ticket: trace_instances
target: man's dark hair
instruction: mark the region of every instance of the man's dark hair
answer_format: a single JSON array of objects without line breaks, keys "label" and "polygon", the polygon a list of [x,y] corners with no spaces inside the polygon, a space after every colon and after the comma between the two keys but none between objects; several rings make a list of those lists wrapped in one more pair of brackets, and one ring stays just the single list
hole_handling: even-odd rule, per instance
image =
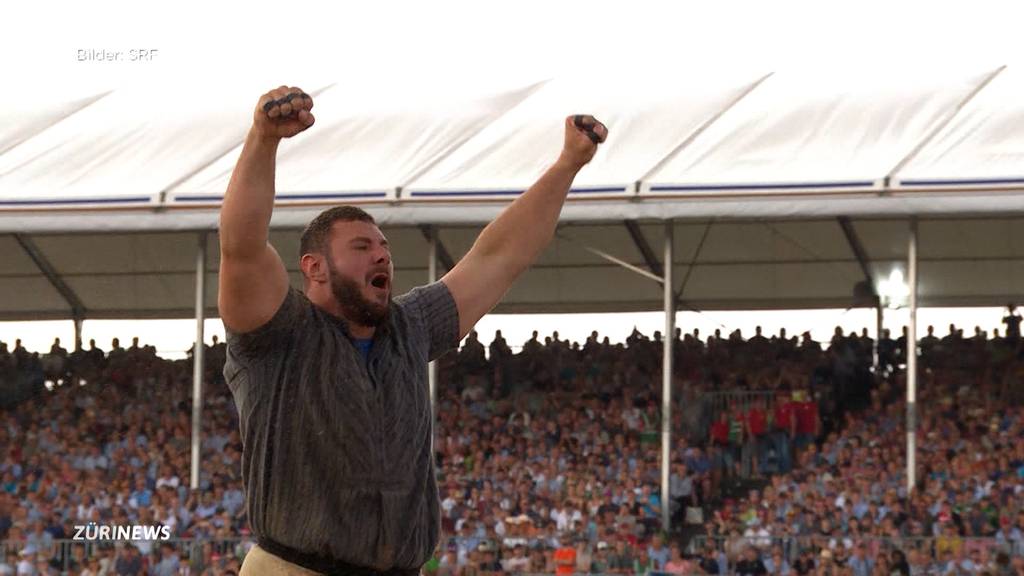
[{"label": "man's dark hair", "polygon": [[300,244],[300,258],[305,254],[317,252],[326,254],[327,248],[327,239],[334,223],[340,221],[362,221],[376,225],[374,218],[362,209],[354,206],[346,205],[330,208],[320,213],[306,227],[302,234]]}]

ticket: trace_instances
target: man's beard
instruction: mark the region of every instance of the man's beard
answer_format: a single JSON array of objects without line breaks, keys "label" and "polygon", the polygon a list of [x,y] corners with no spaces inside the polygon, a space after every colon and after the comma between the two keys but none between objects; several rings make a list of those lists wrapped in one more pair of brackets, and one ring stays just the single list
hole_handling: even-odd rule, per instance
[{"label": "man's beard", "polygon": [[390,310],[391,296],[389,292],[387,304],[381,305],[369,300],[362,294],[360,285],[355,281],[340,274],[333,266],[328,264],[332,294],[346,319],[359,325],[371,327],[376,327],[380,325],[387,319]]}]

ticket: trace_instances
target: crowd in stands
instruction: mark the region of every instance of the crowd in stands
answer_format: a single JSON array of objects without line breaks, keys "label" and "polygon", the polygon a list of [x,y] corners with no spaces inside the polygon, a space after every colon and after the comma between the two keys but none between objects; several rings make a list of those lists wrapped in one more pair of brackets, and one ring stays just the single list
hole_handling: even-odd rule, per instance
[{"label": "crowd in stands", "polygon": [[845,412],[841,426],[804,446],[797,445],[794,468],[774,475],[764,490],[751,490],[746,497],[724,503],[707,522],[697,550],[702,567],[724,571],[742,564],[742,572],[753,566],[768,573],[821,573],[866,576],[877,574],[1024,574],[1024,364],[1021,360],[1019,318],[1010,311],[1006,338],[988,338],[980,330],[970,339],[954,326],[940,340],[931,327],[920,343],[922,373],[917,387],[915,488],[908,498],[905,373],[890,366],[894,377],[885,379],[872,391],[869,409]]},{"label": "crowd in stands", "polygon": [[[472,333],[461,349],[442,358],[435,444],[445,539],[424,571],[441,575],[476,576],[500,573],[845,574],[1024,574],[1024,362],[1020,360],[1019,316],[1010,313],[1005,336],[965,338],[955,327],[941,340],[929,332],[920,342],[921,371],[917,407],[917,485],[907,498],[905,377],[906,339],[841,333],[823,345],[809,336],[766,335],[675,333],[670,508],[676,532],[661,532],[660,463],[662,334],[633,334],[620,345],[594,333],[583,345],[536,335],[515,352],[498,333],[487,347]],[[28,394],[0,415],[0,575],[235,575],[251,541],[247,526],[240,474],[241,447],[234,404],[221,374],[226,350],[222,342],[207,348],[199,488],[190,489],[192,360],[167,361],[136,341],[126,350],[115,341],[106,353],[93,343],[69,354],[56,342],[48,355],[0,345],[0,387],[32,381]],[[169,526],[171,541],[64,542],[89,523],[99,526]]]}]

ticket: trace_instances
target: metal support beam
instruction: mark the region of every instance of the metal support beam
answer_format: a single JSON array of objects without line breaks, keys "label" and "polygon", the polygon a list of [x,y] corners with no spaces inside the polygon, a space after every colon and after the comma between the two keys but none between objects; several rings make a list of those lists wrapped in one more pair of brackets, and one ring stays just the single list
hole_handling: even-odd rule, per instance
[{"label": "metal support beam", "polygon": [[912,495],[916,482],[916,393],[918,368],[917,347],[917,294],[918,290],[917,249],[918,232],[916,218],[910,221],[908,260],[908,276],[910,307],[910,315],[907,338],[907,381],[906,400],[907,406],[906,419],[907,447],[907,484],[908,498]]},{"label": "metal support beam", "polygon": [[882,335],[882,324],[883,318],[882,303],[878,291],[877,284],[869,267],[869,258],[849,218],[845,216],[839,216],[837,221],[845,236],[848,244],[860,267],[865,280],[870,289],[870,293],[873,299],[876,310],[876,332],[873,349],[873,364],[876,376],[881,370],[879,352],[879,345]]},{"label": "metal support beam", "polygon": [[205,309],[205,286],[207,251],[207,233],[202,231],[199,235],[196,259],[196,286],[195,301],[196,337],[193,354],[193,362],[194,366],[193,381],[190,487],[198,490],[200,481],[201,441],[202,394],[204,371],[204,331]]},{"label": "metal support beam", "polygon": [[[670,268],[673,262],[669,261],[668,267],[664,267],[660,276],[600,250],[586,245],[572,238],[556,232],[556,237],[562,240],[575,243],[585,250],[619,266],[659,283],[668,290],[672,291],[672,281]],[[693,268],[693,264],[698,257],[706,239],[712,222],[709,221],[681,285],[678,290],[673,293],[673,310],[681,306],[693,312],[701,313],[701,310],[688,304],[682,300],[682,295]],[[674,329],[666,334],[666,339],[674,337]],[[665,225],[670,228],[673,224],[673,220],[668,220]]]},{"label": "metal support beam", "polygon": [[87,311],[81,300],[74,291],[64,280],[30,237],[26,235],[15,233],[14,238],[51,284],[68,304],[71,309],[72,317],[76,322],[76,337],[80,339],[80,327],[78,323],[85,319]]},{"label": "metal support beam", "polygon": [[591,247],[563,234],[556,232],[556,235],[559,239],[574,243],[578,245],[585,250],[606,260],[648,278],[660,283],[664,281],[662,277],[607,253],[598,249]]},{"label": "metal support beam", "polygon": [[849,218],[844,216],[841,216],[837,218],[838,223],[844,234],[851,250],[855,256],[861,269],[863,276],[868,283],[871,289],[871,293],[877,298],[877,287],[868,265],[869,261],[865,250]]},{"label": "metal support beam", "polygon": [[[437,255],[432,257],[431,264],[434,267],[439,260],[447,272],[454,268],[454,261],[440,239],[436,227],[427,225],[424,225],[420,227],[425,239],[432,244],[431,253]],[[431,282],[436,281],[436,272],[431,277]]]},{"label": "metal support beam", "polygon": [[[704,230],[692,257],[689,261],[685,275],[675,295],[676,305],[684,304],[682,300],[682,296],[690,278],[696,262],[699,257],[708,236],[712,222],[710,219],[706,224]],[[687,305],[687,307],[695,311],[700,311],[691,307]]]},{"label": "metal support beam", "polygon": [[[556,232],[556,238],[570,242],[575,243],[585,250],[606,260],[661,284],[665,285],[665,269],[660,276],[598,249],[589,246],[572,238]],[[681,306],[691,311],[700,313],[700,310],[684,302],[681,298],[693,267],[693,263],[698,256],[706,238],[711,224],[709,220],[702,238],[681,286],[674,294],[675,307]]]},{"label": "metal support beam", "polygon": [[676,296],[673,290],[672,276],[673,260],[673,223],[670,219],[665,224],[664,264],[665,263],[663,288],[665,319],[665,330],[663,338],[663,375],[661,441],[662,452],[661,465],[661,496],[662,528],[668,534],[671,528],[671,509],[670,486],[672,410],[671,402],[672,394],[674,326]]},{"label": "metal support beam", "polygon": [[635,220],[625,220],[624,224],[634,243],[644,259],[650,271],[656,275],[660,276],[664,275],[663,267],[656,257],[638,224]]}]

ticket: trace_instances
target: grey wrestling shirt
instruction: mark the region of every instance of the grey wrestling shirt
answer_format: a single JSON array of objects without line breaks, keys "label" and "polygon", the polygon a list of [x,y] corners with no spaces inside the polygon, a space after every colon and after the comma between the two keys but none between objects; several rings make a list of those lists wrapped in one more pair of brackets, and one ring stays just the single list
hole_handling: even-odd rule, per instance
[{"label": "grey wrestling shirt", "polygon": [[440,510],[431,445],[431,416],[426,364],[458,345],[458,314],[453,296],[442,282],[435,282],[394,298],[388,320],[377,329],[366,362],[350,338],[344,321],[313,305],[302,293],[291,288],[280,308],[267,324],[245,335],[228,332],[225,376],[238,409],[243,446],[242,468],[249,521],[254,534],[306,554],[312,554],[378,570],[421,567],[432,555],[439,538]]}]

